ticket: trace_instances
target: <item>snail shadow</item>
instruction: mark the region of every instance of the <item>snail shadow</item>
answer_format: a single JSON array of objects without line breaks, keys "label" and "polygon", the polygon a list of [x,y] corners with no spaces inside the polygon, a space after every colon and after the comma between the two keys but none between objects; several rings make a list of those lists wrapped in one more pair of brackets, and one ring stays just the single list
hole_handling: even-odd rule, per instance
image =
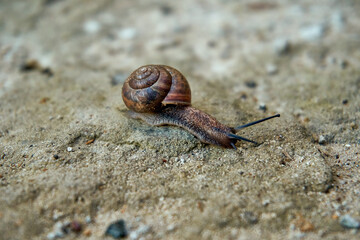
[{"label": "snail shadow", "polygon": [[187,153],[191,151],[196,148],[202,148],[204,145],[196,139],[196,137],[184,130],[180,128],[172,126],[167,125],[159,126],[152,126],[148,124],[144,124],[143,121],[131,118],[128,110],[118,108],[119,113],[121,114],[124,119],[123,122],[123,127],[126,134],[124,134],[123,139],[118,144],[134,145],[137,149],[145,151],[153,151],[160,154],[164,156],[173,157],[179,156],[181,154]]}]

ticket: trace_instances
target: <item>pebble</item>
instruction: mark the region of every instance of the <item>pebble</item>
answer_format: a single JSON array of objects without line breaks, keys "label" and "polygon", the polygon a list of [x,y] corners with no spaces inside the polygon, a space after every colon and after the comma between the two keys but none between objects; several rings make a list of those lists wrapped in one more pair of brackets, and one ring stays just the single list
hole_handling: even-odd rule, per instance
[{"label": "pebble", "polygon": [[89,20],[85,22],[83,26],[83,30],[87,33],[92,34],[94,34],[100,31],[101,27],[101,24],[97,21],[93,20]]},{"label": "pebble", "polygon": [[73,148],[71,147],[67,147],[67,151],[70,152],[74,151],[73,150]]},{"label": "pebble", "polygon": [[347,214],[342,216],[341,216],[339,221],[340,225],[344,227],[345,228],[354,228],[359,229],[360,227],[360,221],[358,221],[349,215]]},{"label": "pebble", "polygon": [[105,235],[109,235],[113,237],[114,238],[124,238],[128,236],[128,232],[126,228],[125,221],[121,219],[117,221],[110,224],[105,233]]},{"label": "pebble", "polygon": [[266,66],[266,70],[269,75],[273,75],[277,73],[278,71],[278,69],[276,65],[272,64],[267,64]]},{"label": "pebble", "polygon": [[85,222],[89,224],[90,222],[91,224],[92,218],[91,220],[91,216],[86,216],[85,218]]},{"label": "pebble", "polygon": [[26,72],[30,71],[37,70],[41,69],[42,67],[38,61],[34,59],[29,59],[20,66],[20,70]]},{"label": "pebble", "polygon": [[87,229],[89,228],[85,229],[83,232],[83,235],[88,237],[91,236],[91,232],[92,234],[91,229]]},{"label": "pebble", "polygon": [[176,157],[175,160],[177,162],[181,164],[185,164],[186,162],[186,158],[185,160],[182,156],[181,158]]},{"label": "pebble", "polygon": [[358,129],[359,127],[356,123],[352,122],[351,124],[350,122],[350,126],[352,130]]},{"label": "pebble", "polygon": [[117,36],[121,39],[128,40],[133,39],[135,38],[137,34],[137,30],[134,28],[124,28],[117,32]]},{"label": "pebble", "polygon": [[172,232],[176,229],[176,225],[172,224],[170,224],[166,229],[167,232]]},{"label": "pebble", "polygon": [[56,235],[58,234],[54,232],[50,232],[52,233],[47,234],[47,238],[50,240],[53,240],[54,239],[63,237],[63,235]]},{"label": "pebble", "polygon": [[300,29],[300,35],[302,39],[309,41],[313,41],[318,40],[324,35],[325,29],[324,25],[320,24],[314,24],[316,25],[311,25]]},{"label": "pebble", "polygon": [[128,76],[123,73],[119,73],[111,77],[111,85],[114,86],[118,85],[119,84],[123,84],[125,81],[127,77]]},{"label": "pebble", "polygon": [[290,223],[289,228],[291,231],[295,231],[296,229],[296,228],[295,224],[291,224]]},{"label": "pebble", "polygon": [[173,13],[173,8],[169,7],[171,6],[163,5],[165,6],[161,6],[160,9],[163,15],[169,15]]},{"label": "pebble", "polygon": [[342,29],[344,26],[345,20],[343,14],[340,12],[336,12],[331,15],[331,20],[330,20],[332,28],[337,31],[343,30]]},{"label": "pebble", "polygon": [[56,221],[60,218],[64,216],[64,213],[58,210],[54,210],[53,216],[53,220]]},{"label": "pebble", "polygon": [[135,240],[139,238],[141,234],[142,235],[143,235],[147,233],[151,230],[151,226],[147,225],[142,225],[144,226],[140,226],[137,230],[131,232],[129,236],[131,238],[129,239]]},{"label": "pebble", "polygon": [[261,111],[266,112],[267,108],[266,104],[263,104],[263,103],[259,105],[259,110],[263,110]]},{"label": "pebble", "polygon": [[246,211],[243,215],[244,220],[250,224],[256,224],[258,222],[258,218],[255,216],[253,212]]},{"label": "pebble", "polygon": [[270,204],[270,200],[269,199],[265,199],[264,201],[263,199],[262,205],[264,206],[268,206]]},{"label": "pebble", "polygon": [[257,87],[257,83],[255,81],[251,80],[247,81],[246,80],[245,85],[249,88],[256,88]]},{"label": "pebble", "polygon": [[340,59],[342,60],[339,60],[339,66],[343,69],[344,69],[349,65],[348,61],[344,60]]},{"label": "pebble", "polygon": [[276,39],[273,43],[273,49],[276,54],[281,55],[288,53],[290,50],[290,43],[288,39],[278,38],[280,39]]},{"label": "pebble", "polygon": [[319,141],[318,139],[319,144],[325,144],[326,142],[326,138],[322,135],[319,136]]},{"label": "pebble", "polygon": [[81,232],[82,228],[82,224],[80,222],[76,221],[72,221],[69,225],[69,226],[71,230],[72,231],[77,233]]},{"label": "pebble", "polygon": [[54,227],[53,231],[48,234],[47,237],[50,240],[51,240],[64,237],[65,236],[65,232],[63,230],[64,226],[68,223],[57,222],[54,226]]}]

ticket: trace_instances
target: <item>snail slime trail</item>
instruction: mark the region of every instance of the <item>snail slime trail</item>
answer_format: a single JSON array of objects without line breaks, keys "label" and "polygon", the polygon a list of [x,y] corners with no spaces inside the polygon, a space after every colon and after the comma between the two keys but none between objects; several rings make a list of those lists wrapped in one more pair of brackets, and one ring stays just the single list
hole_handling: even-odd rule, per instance
[{"label": "snail slime trail", "polygon": [[161,65],[146,65],[137,69],[128,77],[123,86],[122,91],[122,97],[125,104],[130,110],[129,114],[132,118],[141,119],[152,126],[171,125],[182,127],[198,138],[202,142],[209,144],[217,145],[226,148],[232,148],[236,149],[235,143],[240,140],[250,142],[254,144],[259,145],[258,143],[249,139],[236,135],[238,130],[251,126],[276,117],[281,117],[279,114],[246,124],[235,128],[224,125],[208,114],[191,106],[191,92],[190,87],[185,77],[177,70],[169,66]]}]

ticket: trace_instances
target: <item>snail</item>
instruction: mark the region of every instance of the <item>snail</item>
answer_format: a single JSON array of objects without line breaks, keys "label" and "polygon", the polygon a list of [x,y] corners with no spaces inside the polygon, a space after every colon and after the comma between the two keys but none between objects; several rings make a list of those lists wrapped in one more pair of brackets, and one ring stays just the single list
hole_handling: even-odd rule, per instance
[{"label": "snail", "polygon": [[128,77],[124,83],[122,90],[122,97],[125,104],[130,110],[128,115],[135,119],[140,119],[153,126],[168,125],[173,125],[181,127],[185,129],[198,138],[201,142],[220,146],[226,148],[232,148],[236,149],[235,143],[240,140],[250,142],[259,146],[258,142],[236,135],[236,131],[279,116],[279,114],[240,126],[234,128],[224,125],[208,114],[191,106],[191,94],[190,87],[185,77],[179,71],[172,67],[164,65],[147,65],[138,68]]}]

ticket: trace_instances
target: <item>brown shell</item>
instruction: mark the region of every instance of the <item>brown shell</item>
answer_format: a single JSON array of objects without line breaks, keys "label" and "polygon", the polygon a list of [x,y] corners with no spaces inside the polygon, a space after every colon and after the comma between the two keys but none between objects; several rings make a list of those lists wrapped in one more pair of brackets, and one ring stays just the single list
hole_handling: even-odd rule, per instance
[{"label": "brown shell", "polygon": [[123,86],[122,91],[122,97],[125,104],[128,108],[137,112],[153,112],[165,105],[171,104],[180,105],[191,105],[191,93],[189,85],[185,77],[177,70],[171,67],[163,65],[146,65],[137,69],[128,77]]}]

